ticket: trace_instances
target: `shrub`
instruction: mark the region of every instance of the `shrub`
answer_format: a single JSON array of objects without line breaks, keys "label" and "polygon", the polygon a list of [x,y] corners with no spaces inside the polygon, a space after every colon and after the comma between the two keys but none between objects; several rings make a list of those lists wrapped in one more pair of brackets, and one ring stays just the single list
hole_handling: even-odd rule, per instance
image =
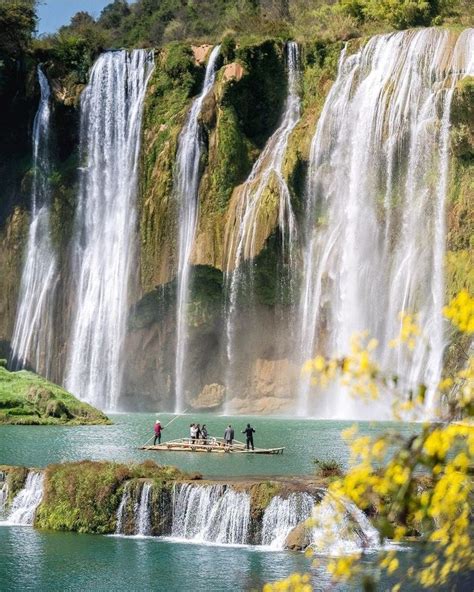
[{"label": "shrub", "polygon": [[316,472],[317,476],[325,478],[328,477],[340,477],[344,475],[343,471],[342,466],[339,462],[334,459],[324,460],[314,459],[313,463],[316,465]]}]

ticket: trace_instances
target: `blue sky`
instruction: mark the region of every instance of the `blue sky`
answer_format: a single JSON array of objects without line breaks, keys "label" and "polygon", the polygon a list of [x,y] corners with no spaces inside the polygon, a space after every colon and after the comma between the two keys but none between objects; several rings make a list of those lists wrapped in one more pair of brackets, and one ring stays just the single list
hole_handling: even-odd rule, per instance
[{"label": "blue sky", "polygon": [[39,22],[38,25],[38,33],[53,33],[61,26],[67,24],[72,16],[79,11],[88,11],[92,16],[97,17],[105,6],[111,2],[111,0],[41,0],[38,9]]}]

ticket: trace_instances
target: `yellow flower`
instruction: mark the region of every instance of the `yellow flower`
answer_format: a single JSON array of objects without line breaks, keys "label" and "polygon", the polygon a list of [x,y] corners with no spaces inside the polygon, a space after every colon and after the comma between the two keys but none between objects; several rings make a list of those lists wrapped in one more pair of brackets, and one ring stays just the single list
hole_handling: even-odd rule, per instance
[{"label": "yellow flower", "polygon": [[462,332],[467,333],[474,333],[474,298],[464,289],[454,298],[451,301],[448,306],[444,307],[443,311],[445,316]]}]

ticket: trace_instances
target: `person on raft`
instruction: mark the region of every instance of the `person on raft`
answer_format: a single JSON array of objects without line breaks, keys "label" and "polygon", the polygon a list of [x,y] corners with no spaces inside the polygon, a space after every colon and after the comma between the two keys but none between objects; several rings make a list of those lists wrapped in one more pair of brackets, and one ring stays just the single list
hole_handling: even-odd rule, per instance
[{"label": "person on raft", "polygon": [[241,433],[246,435],[246,447],[248,451],[250,447],[250,445],[253,451],[254,449],[253,434],[255,433],[255,429],[251,427],[252,426],[248,423],[246,428]]},{"label": "person on raft", "polygon": [[224,433],[224,438],[225,444],[231,446],[233,442],[234,436],[234,430],[230,424],[229,424]]},{"label": "person on raft", "polygon": [[159,420],[156,420],[154,427],[154,431],[155,435],[154,440],[154,444],[155,446],[158,439],[158,444],[161,444],[161,433],[163,429]]}]

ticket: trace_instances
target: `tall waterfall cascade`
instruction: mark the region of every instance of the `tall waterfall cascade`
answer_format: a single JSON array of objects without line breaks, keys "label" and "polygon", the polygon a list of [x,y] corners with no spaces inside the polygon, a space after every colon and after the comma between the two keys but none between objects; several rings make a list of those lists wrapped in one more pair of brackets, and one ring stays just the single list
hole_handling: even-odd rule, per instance
[{"label": "tall waterfall cascade", "polygon": [[[445,340],[441,312],[444,297],[445,211],[449,153],[450,107],[455,85],[463,77],[474,73],[474,30],[466,30],[460,34],[448,30],[422,29],[372,37],[363,48],[353,54],[344,49],[340,59],[337,78],[327,98],[312,141],[306,195],[303,265],[303,284],[298,318],[300,362],[319,353],[330,356],[347,354],[352,334],[366,331],[380,343],[375,353],[383,370],[396,374],[407,385],[423,383],[428,387],[427,416],[434,411],[433,388],[440,379]],[[333,418],[381,418],[390,414],[390,403],[384,399],[366,406],[346,394],[329,390],[310,396],[309,379],[302,377],[299,389],[299,415]],[[388,343],[399,335],[401,311],[416,315],[423,334],[411,352],[405,346],[390,348]]]},{"label": "tall waterfall cascade", "polygon": [[11,366],[16,369],[28,367],[47,377],[51,375],[52,342],[54,333],[54,304],[57,279],[57,259],[52,243],[50,221],[50,207],[51,191],[49,177],[51,173],[51,167],[49,143],[50,135],[50,97],[51,93],[47,78],[39,66],[37,72],[41,95],[39,106],[34,119],[32,143],[33,147],[33,169],[31,193],[31,215],[21,280],[20,291],[14,329],[11,344]]},{"label": "tall waterfall cascade", "polygon": [[79,398],[103,409],[116,409],[122,381],[122,353],[126,328],[130,283],[135,261],[136,199],[143,104],[148,80],[154,67],[153,50],[109,51],[98,58],[92,70],[89,83],[82,96],[81,107],[81,149],[84,159],[75,224],[72,262],[73,276],[77,281],[75,292],[74,316],[68,347],[66,387]]},{"label": "tall waterfall cascade", "polygon": [[7,523],[13,525],[33,525],[36,510],[41,502],[43,495],[44,474],[42,472],[30,471],[27,476],[24,486],[14,498],[6,519]]},{"label": "tall waterfall cascade", "polygon": [[200,164],[202,149],[202,133],[199,118],[204,100],[211,90],[215,81],[217,60],[219,55],[220,45],[216,45],[212,50],[207,64],[203,86],[200,94],[194,101],[189,112],[187,119],[179,138],[176,165],[175,187],[174,191],[178,204],[179,235],[178,242],[178,276],[177,301],[175,382],[176,396],[176,412],[183,412],[185,405],[185,363],[187,344],[187,305],[189,296],[190,280],[190,261],[195,237],[198,218],[198,199],[200,176]]},{"label": "tall waterfall cascade", "polygon": [[242,187],[238,188],[238,199],[236,214],[226,229],[226,271],[229,272],[238,267],[242,260],[254,258],[262,245],[257,245],[257,230],[265,193],[274,182],[279,196],[278,224],[283,243],[290,248],[294,246],[296,225],[288,187],[282,173],[282,168],[290,134],[300,119],[301,103],[298,93],[299,71],[299,49],[296,42],[288,42],[287,50],[288,93],[280,125],[269,139]]},{"label": "tall waterfall cascade", "polygon": [[228,375],[226,380],[227,392],[231,391],[235,377],[230,375],[233,373],[235,352],[234,334],[238,311],[237,304],[239,289],[243,280],[242,271],[239,267],[245,261],[253,258],[263,245],[259,243],[258,230],[265,207],[264,200],[267,190],[276,191],[279,197],[277,222],[282,241],[283,253],[292,261],[294,257],[296,234],[296,225],[295,216],[292,208],[290,192],[282,173],[284,159],[290,135],[300,118],[301,104],[298,92],[299,78],[299,49],[296,42],[288,42],[287,50],[288,93],[280,125],[269,139],[265,147],[253,167],[245,183],[237,189],[237,201],[235,215],[230,217],[225,232],[225,264],[228,301],[226,316],[226,326]]}]

